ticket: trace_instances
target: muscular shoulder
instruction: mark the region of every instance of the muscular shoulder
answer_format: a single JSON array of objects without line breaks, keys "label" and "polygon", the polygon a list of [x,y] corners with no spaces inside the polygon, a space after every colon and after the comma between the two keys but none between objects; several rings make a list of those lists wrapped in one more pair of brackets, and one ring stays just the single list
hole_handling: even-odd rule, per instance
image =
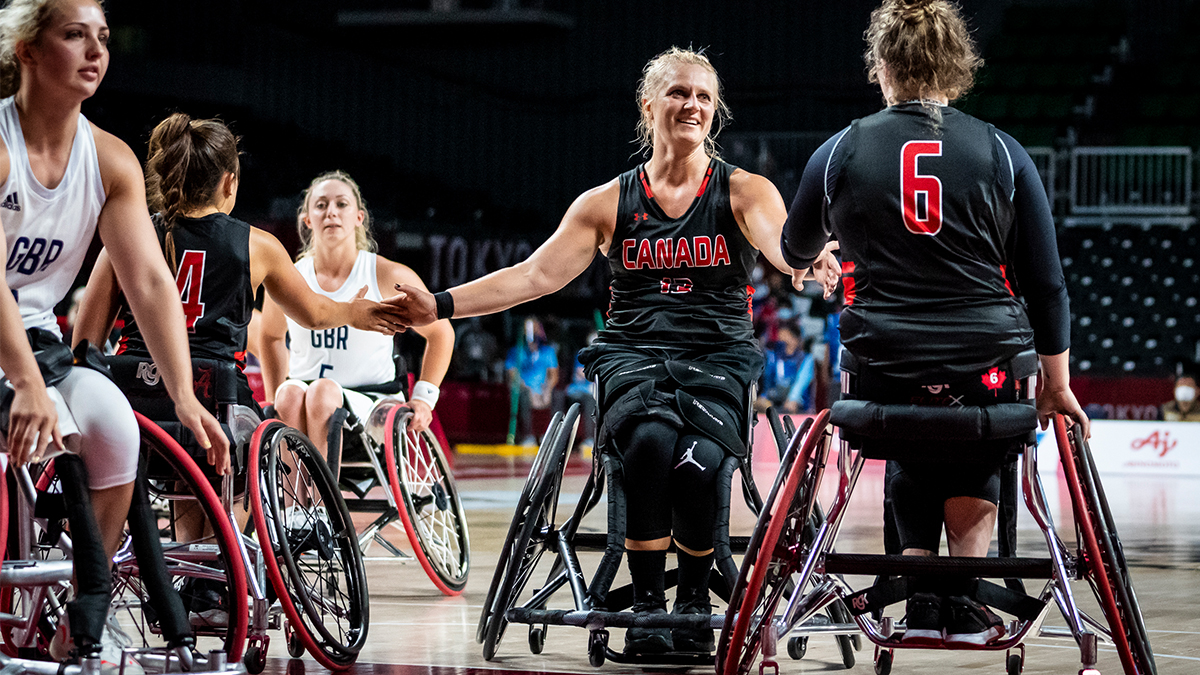
[{"label": "muscular shoulder", "polygon": [[137,157],[125,142],[89,122],[96,147],[100,171],[106,194],[111,195],[116,189],[133,185],[140,186],[143,179],[141,167]]},{"label": "muscular shoulder", "polygon": [[564,220],[564,225],[585,227],[597,233],[597,245],[603,250],[611,240],[615,229],[620,199],[620,183],[618,177],[581,194],[572,204]]},{"label": "muscular shoulder", "polygon": [[403,284],[423,289],[427,288],[419,276],[408,266],[388,259],[376,253],[376,276],[381,295],[388,297],[394,293],[393,286],[397,284]]},{"label": "muscular shoulder", "polygon": [[763,176],[749,172],[741,168],[736,168],[730,175],[729,182],[731,199],[736,200],[756,199],[768,196],[771,192],[778,193],[773,183]]},{"label": "muscular shoulder", "polygon": [[250,247],[252,260],[257,257],[269,256],[283,263],[291,263],[290,257],[280,241],[271,233],[256,227],[248,226]]}]

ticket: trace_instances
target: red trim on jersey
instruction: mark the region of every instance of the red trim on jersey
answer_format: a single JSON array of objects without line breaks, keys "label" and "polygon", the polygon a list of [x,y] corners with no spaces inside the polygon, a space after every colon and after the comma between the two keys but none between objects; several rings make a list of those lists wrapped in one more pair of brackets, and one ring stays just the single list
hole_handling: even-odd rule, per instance
[{"label": "red trim on jersey", "polygon": [[842,280],[844,289],[843,293],[845,305],[850,307],[855,300],[856,294],[855,281],[852,275],[855,269],[855,263],[848,261],[842,261]]},{"label": "red trim on jersey", "polygon": [[654,197],[645,175],[644,170],[639,170],[639,178],[644,190],[647,197],[653,199]]},{"label": "red trim on jersey", "polygon": [[1002,277],[1006,288],[1010,294],[1010,296],[1016,296],[1012,289],[1006,274],[1006,265],[1000,265],[999,268]]},{"label": "red trim on jersey", "polygon": [[710,166],[707,170],[706,174],[698,191],[696,196],[699,197],[703,195],[706,190],[709,181],[712,174],[713,168]]},{"label": "red trim on jersey", "polygon": [[753,317],[753,306],[752,302],[754,293],[755,292],[753,286],[747,284],[746,288],[748,293],[748,313]]},{"label": "red trim on jersey", "polygon": [[246,351],[239,351],[234,353],[234,357],[235,363],[240,371],[244,371],[246,367]]},{"label": "red trim on jersey", "polygon": [[118,355],[122,354],[127,350],[128,346],[127,344],[128,338],[127,336],[122,336],[119,340],[115,354]]}]

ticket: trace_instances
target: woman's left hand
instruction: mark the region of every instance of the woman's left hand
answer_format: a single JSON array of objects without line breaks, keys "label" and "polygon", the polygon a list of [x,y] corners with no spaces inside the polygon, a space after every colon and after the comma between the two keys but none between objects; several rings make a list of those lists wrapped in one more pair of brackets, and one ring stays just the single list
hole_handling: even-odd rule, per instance
[{"label": "woman's left hand", "polygon": [[432,409],[426,402],[418,400],[408,401],[408,405],[413,411],[412,417],[409,423],[409,430],[418,433],[428,430],[432,422]]},{"label": "woman's left hand", "polygon": [[179,419],[195,436],[200,445],[206,449],[208,461],[219,475],[228,475],[231,470],[229,442],[217,419],[203,407],[195,396],[182,396],[175,406],[176,414]]}]

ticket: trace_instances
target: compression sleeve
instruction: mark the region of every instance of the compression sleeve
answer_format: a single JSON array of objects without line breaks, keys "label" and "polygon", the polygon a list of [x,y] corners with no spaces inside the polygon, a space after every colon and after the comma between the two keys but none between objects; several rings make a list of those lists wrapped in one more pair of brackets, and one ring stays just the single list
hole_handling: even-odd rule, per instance
[{"label": "compression sleeve", "polygon": [[832,192],[832,183],[838,174],[838,158],[835,151],[844,134],[848,131],[848,127],[826,141],[810,158],[805,168],[786,220],[781,239],[781,249],[786,262],[794,269],[808,268],[817,260],[831,235],[831,229],[825,217],[825,205]]},{"label": "compression sleeve", "polygon": [[1066,351],[1070,345],[1070,325],[1069,302],[1064,275],[1058,253],[1054,223],[1046,193],[1033,161],[1025,149],[1008,134],[997,130],[997,140],[1001,145],[1001,157],[1010,159],[1014,178],[1013,195],[1016,219],[1015,259],[1013,273],[1028,307],[1030,322],[1034,330],[1035,346],[1039,354],[1054,355]]}]

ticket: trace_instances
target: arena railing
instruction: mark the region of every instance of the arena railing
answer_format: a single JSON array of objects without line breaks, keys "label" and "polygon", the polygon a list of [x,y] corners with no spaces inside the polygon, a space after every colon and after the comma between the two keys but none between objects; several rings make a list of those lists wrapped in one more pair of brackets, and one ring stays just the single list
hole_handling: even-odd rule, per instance
[{"label": "arena railing", "polygon": [[1069,214],[1065,220],[1066,225],[1102,224],[1116,221],[1186,226],[1196,222],[1191,214],[1193,185],[1193,153],[1190,147],[1077,147],[1070,150]]}]

